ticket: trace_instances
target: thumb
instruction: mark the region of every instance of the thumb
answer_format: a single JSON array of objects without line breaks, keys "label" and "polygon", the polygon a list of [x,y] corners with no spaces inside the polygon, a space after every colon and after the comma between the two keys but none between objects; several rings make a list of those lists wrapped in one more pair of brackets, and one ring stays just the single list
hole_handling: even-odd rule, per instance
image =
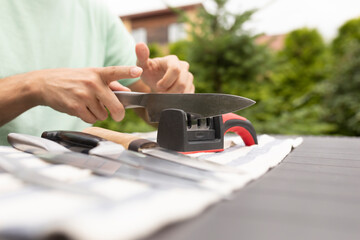
[{"label": "thumb", "polygon": [[147,62],[149,58],[150,54],[150,51],[148,47],[145,43],[137,43],[135,49],[137,57],[137,66],[142,67],[140,68],[145,68],[147,66]]}]

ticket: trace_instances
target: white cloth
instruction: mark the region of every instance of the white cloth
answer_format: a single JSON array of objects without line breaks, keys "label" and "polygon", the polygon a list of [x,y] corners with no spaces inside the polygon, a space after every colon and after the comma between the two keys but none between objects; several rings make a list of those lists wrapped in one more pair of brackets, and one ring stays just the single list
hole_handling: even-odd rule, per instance
[{"label": "white cloth", "polygon": [[87,170],[78,169],[70,166],[48,164],[29,154],[22,153],[10,147],[0,147],[0,165],[10,159],[28,168],[71,185],[81,187],[95,194],[77,194],[73,192],[46,188],[23,182],[10,174],[5,172],[0,173],[0,236],[22,236],[38,238],[57,233],[61,233],[74,239],[101,239],[105,240],[118,239],[137,239],[148,235],[168,224],[195,216],[199,214],[211,205],[231,196],[232,192],[245,186],[249,182],[260,177],[273,167],[280,163],[291,150],[302,142],[302,138],[278,138],[265,135],[258,136],[259,144],[247,148],[238,136],[232,135],[226,135],[226,143],[229,147],[224,152],[218,153],[195,154],[196,157],[223,164],[241,170],[242,174],[226,173],[217,173],[219,180],[206,181],[203,185],[208,189],[183,188],[155,189],[141,183],[115,178],[109,178],[93,175]]}]

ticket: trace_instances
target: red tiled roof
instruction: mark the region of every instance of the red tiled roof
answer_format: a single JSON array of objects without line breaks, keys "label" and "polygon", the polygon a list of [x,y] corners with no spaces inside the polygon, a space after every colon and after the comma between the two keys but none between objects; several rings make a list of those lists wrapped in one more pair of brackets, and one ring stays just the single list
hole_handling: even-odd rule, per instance
[{"label": "red tiled roof", "polygon": [[[157,10],[144,12],[119,16],[123,19],[135,19],[139,18],[150,17],[160,15],[168,14],[174,12],[169,8],[164,8],[166,9],[161,9]],[[183,10],[187,10],[192,9],[197,7],[202,6],[201,2],[196,4],[187,5],[175,7],[174,8]]]},{"label": "red tiled roof", "polygon": [[269,46],[272,49],[277,51],[282,49],[283,48],[286,35],[287,34],[282,34],[278,35],[262,35],[257,38],[256,39],[256,43],[261,44],[265,44]]}]

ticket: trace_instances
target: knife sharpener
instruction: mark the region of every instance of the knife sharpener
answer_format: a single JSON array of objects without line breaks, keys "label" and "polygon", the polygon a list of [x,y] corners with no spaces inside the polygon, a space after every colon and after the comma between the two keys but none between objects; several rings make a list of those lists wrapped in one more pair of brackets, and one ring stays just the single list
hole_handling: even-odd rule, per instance
[{"label": "knife sharpener", "polygon": [[224,150],[224,137],[225,133],[231,131],[237,133],[243,140],[246,146],[257,144],[257,139],[256,132],[250,121],[243,117],[232,113],[206,118],[197,118],[179,109],[164,109],[161,113],[158,129],[157,140],[159,146],[169,149],[185,153],[204,152],[218,152]]}]

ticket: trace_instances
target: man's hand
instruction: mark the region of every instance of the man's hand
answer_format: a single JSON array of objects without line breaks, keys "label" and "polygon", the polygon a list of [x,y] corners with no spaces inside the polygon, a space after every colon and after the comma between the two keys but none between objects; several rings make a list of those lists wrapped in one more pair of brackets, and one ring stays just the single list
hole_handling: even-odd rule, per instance
[{"label": "man's hand", "polygon": [[124,108],[111,90],[129,91],[129,89],[115,81],[126,78],[135,78],[140,76],[142,72],[141,68],[135,66],[131,67],[125,66],[115,66],[113,67],[93,68],[71,69],[58,69],[42,70],[33,72],[35,79],[39,79],[34,83],[39,85],[38,101],[39,105],[44,105],[49,106],[58,111],[67,113],[71,115],[76,116],[89,123],[93,123],[98,120],[105,120],[108,115],[107,108],[111,114],[112,118],[117,121],[123,120],[124,114]]},{"label": "man's hand", "polygon": [[172,55],[164,57],[151,59],[149,57],[150,53],[147,45],[143,43],[136,44],[137,65],[143,69],[143,73],[141,77],[144,83],[148,85],[153,92],[172,93],[193,93],[195,89],[193,83],[193,75],[189,71],[189,64],[184,61],[180,61],[176,56]]}]

